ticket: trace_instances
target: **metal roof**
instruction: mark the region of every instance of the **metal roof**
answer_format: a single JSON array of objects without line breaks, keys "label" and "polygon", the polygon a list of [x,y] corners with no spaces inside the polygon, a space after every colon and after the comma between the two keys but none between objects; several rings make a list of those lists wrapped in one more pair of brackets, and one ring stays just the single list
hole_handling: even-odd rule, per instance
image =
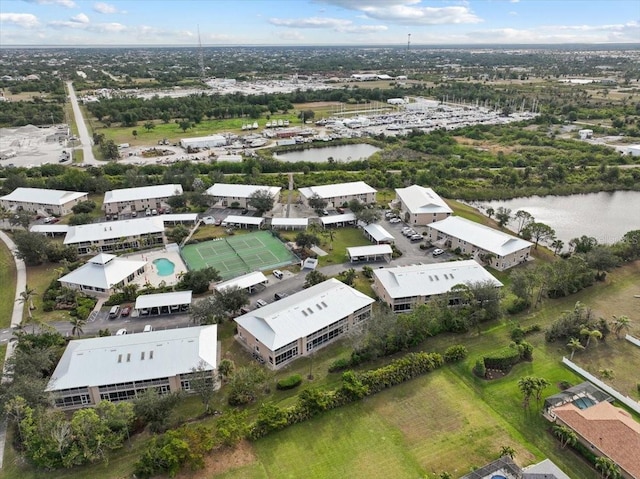
[{"label": "metal roof", "polygon": [[299,188],[299,192],[306,198],[310,198],[316,194],[322,198],[327,199],[337,197],[359,195],[364,194],[375,193],[378,191],[367,184],[361,181],[344,183]]},{"label": "metal roof", "polygon": [[232,279],[227,281],[221,282],[215,285],[215,290],[222,291],[228,288],[236,286],[243,289],[248,288],[255,285],[267,282],[268,280],[265,275],[261,272],[257,271],[258,272],[252,272]]},{"label": "metal roof", "polygon": [[263,307],[250,312],[235,319],[237,323],[249,332],[262,343],[273,351],[300,338],[305,337],[362,308],[373,303],[373,299],[333,278]]},{"label": "metal roof", "polygon": [[308,218],[272,218],[271,221],[272,226],[308,226]]},{"label": "metal roof", "polygon": [[241,224],[256,225],[260,225],[264,222],[264,218],[262,217],[243,216],[237,215],[229,215],[222,221],[228,224]]},{"label": "metal roof", "polygon": [[523,468],[523,479],[571,479],[568,475],[563,472],[556,464],[549,459],[546,459],[538,463]]},{"label": "metal roof", "polygon": [[181,214],[164,214],[159,217],[166,222],[196,222],[198,218],[198,213],[183,213]]},{"label": "metal roof", "polygon": [[134,309],[143,309],[157,307],[191,304],[192,298],[192,291],[179,291],[175,292],[152,294],[138,296],[135,303]]},{"label": "metal roof", "polygon": [[174,196],[183,194],[183,190],[181,184],[166,184],[160,185],[138,187],[112,190],[105,193],[103,204],[119,202],[132,201],[148,199],[161,198]]},{"label": "metal roof", "polygon": [[29,232],[42,233],[67,233],[70,227],[69,225],[49,224],[37,224],[39,225],[34,225],[29,228]]},{"label": "metal roof", "polygon": [[191,372],[192,368],[197,368],[204,361],[206,371],[217,368],[217,325],[209,326],[181,328],[125,335],[73,340],[69,343],[48,384],[46,391],[57,391],[71,388],[99,386],[168,377]]},{"label": "metal roof", "polygon": [[319,218],[323,225],[326,225],[339,223],[354,222],[356,221],[356,217],[354,213],[346,213],[344,214],[328,216],[323,216]]},{"label": "metal roof", "polygon": [[64,240],[64,244],[71,244],[119,238],[133,237],[144,234],[163,232],[165,228],[163,220],[159,217],[147,217],[141,218],[90,224],[70,226],[66,236]]},{"label": "metal roof", "polygon": [[58,206],[63,205],[71,201],[79,199],[87,196],[87,192],[77,192],[60,190],[36,188],[31,188],[19,187],[9,194],[0,198],[0,200],[31,203],[47,205],[54,205]]},{"label": "metal roof", "polygon": [[452,216],[443,220],[429,224],[427,228],[436,230],[456,238],[466,241],[470,244],[500,256],[505,256],[512,253],[532,246],[532,243],[494,229],[457,216]]},{"label": "metal roof", "polygon": [[262,190],[267,190],[274,198],[281,191],[281,187],[273,187],[261,185],[233,184],[215,183],[214,185],[207,189],[205,193],[211,196],[222,197],[249,198],[254,192]]},{"label": "metal roof", "polygon": [[391,268],[375,269],[373,273],[391,298],[440,295],[449,292],[454,285],[490,281],[497,287],[501,287],[502,283],[495,278],[474,260],[465,260],[442,263],[405,266]]},{"label": "metal roof", "polygon": [[350,247],[346,248],[347,252],[350,257],[369,256],[376,256],[388,254],[391,255],[392,253],[392,249],[390,245],[386,244],[382,244],[380,245],[371,245],[354,247]]},{"label": "metal roof", "polygon": [[452,209],[447,205],[445,201],[430,188],[426,188],[418,185],[413,185],[405,188],[395,188],[396,194],[405,205],[411,214],[432,213],[453,213]]},{"label": "metal roof", "polygon": [[395,240],[394,236],[385,229],[380,225],[376,224],[369,224],[364,227],[364,231],[366,231],[376,242],[387,241],[393,241]]},{"label": "metal roof", "polygon": [[129,276],[145,266],[148,262],[144,261],[123,259],[112,255],[107,255],[101,254],[91,259],[85,264],[58,279],[63,282],[108,290],[114,285],[118,284]]}]

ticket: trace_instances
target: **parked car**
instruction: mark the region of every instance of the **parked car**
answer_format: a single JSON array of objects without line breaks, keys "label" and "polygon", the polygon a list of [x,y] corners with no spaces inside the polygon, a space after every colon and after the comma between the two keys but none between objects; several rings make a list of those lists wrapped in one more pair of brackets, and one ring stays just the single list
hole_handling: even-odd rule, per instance
[{"label": "parked car", "polygon": [[60,221],[60,218],[54,217],[52,217],[50,223],[52,224],[56,223]]},{"label": "parked car", "polygon": [[322,211],[322,213],[324,216],[328,216],[329,214],[329,213],[326,209]]},{"label": "parked car", "polygon": [[242,215],[246,215],[247,214],[249,210],[246,208],[244,208],[241,213]]},{"label": "parked car", "polygon": [[129,306],[125,306],[120,313],[121,317],[126,317],[130,315],[131,309]]},{"label": "parked car", "polygon": [[45,217],[43,221],[46,224],[52,223],[51,222],[53,218],[54,217]]},{"label": "parked car", "polygon": [[246,307],[241,307],[239,311],[240,311],[241,314],[246,314],[250,312],[251,311],[250,308]]},{"label": "parked car", "polygon": [[344,209],[340,207],[337,207],[336,209],[337,213],[342,214],[344,214]]},{"label": "parked car", "polygon": [[135,217],[133,218],[137,217],[137,213],[136,211],[132,211],[131,216],[131,217]]},{"label": "parked car", "polygon": [[268,305],[268,304],[265,300],[259,299],[256,302],[256,308],[260,308]]},{"label": "parked car", "polygon": [[410,236],[410,240],[413,242],[417,241],[421,241],[423,238],[423,236],[419,234],[414,234]]},{"label": "parked car", "polygon": [[145,214],[147,216],[151,216],[151,211],[150,209],[146,209]]},{"label": "parked car", "polygon": [[152,332],[153,330],[152,326],[148,324],[144,326],[143,332]]},{"label": "parked car", "polygon": [[434,256],[438,256],[444,254],[444,250],[437,248],[432,252],[433,257]]},{"label": "parked car", "polygon": [[152,216],[153,214],[154,216],[158,214],[158,211],[156,209],[152,209],[151,212]]},{"label": "parked car", "polygon": [[288,296],[288,294],[284,292],[279,292],[274,294],[274,300],[276,300],[276,301],[284,298]]},{"label": "parked car", "polygon": [[216,221],[214,217],[212,216],[206,216],[202,218],[202,222],[207,225],[214,225]]},{"label": "parked car", "polygon": [[122,335],[126,335],[127,334],[127,330],[124,328],[122,328],[117,331],[115,335],[118,336]]},{"label": "parked car", "polygon": [[118,317],[120,313],[120,306],[118,306],[116,305],[111,308],[108,315],[109,319],[114,319]]},{"label": "parked car", "polygon": [[389,220],[391,224],[392,223],[400,223],[402,220],[400,218],[394,217]]},{"label": "parked car", "polygon": [[275,269],[277,270],[273,270],[272,274],[277,278],[280,279],[282,279],[284,275],[282,271]]}]

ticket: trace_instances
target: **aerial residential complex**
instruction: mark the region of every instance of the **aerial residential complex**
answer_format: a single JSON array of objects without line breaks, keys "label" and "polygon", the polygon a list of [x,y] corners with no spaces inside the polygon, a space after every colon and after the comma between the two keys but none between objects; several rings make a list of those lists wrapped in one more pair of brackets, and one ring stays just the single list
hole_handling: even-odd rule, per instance
[{"label": "aerial residential complex", "polygon": [[103,204],[103,208],[106,214],[112,214],[140,212],[146,212],[146,210],[159,210],[168,206],[167,200],[171,197],[181,195],[183,191],[181,184],[164,184],[160,185],[111,190],[105,193]]},{"label": "aerial residential complex", "polygon": [[453,216],[443,220],[427,225],[427,238],[431,243],[455,250],[459,247],[461,254],[469,254],[491,266],[501,271],[508,269],[518,264],[524,263],[529,259],[532,243],[522,239],[497,230],[457,216]]},{"label": "aerial residential complex", "polygon": [[375,292],[393,311],[398,313],[411,311],[417,306],[425,303],[433,298],[449,293],[454,286],[475,283],[491,282],[495,287],[501,287],[502,283],[495,278],[474,260],[467,260],[434,264],[426,264],[388,268],[374,269],[374,282],[372,287]]},{"label": "aerial residential complex", "polygon": [[325,185],[299,188],[300,198],[303,203],[308,206],[308,202],[310,198],[317,196],[327,201],[329,207],[338,207],[354,199],[366,204],[376,203],[376,190],[362,181],[355,182]]},{"label": "aerial residential complex", "polygon": [[342,336],[351,328],[368,319],[371,315],[371,309],[374,299],[335,279],[330,279],[302,291],[236,318],[238,334],[236,339],[252,352],[262,357],[270,367],[276,369],[299,357],[306,356]]},{"label": "aerial residential complex", "polygon": [[45,390],[53,392],[56,408],[73,409],[95,405],[102,400],[117,402],[134,398],[139,393],[149,388],[154,388],[161,394],[190,390],[190,377],[196,369],[211,372],[211,379],[217,366],[217,325],[172,329],[160,331],[74,340],[69,342]]},{"label": "aerial residential complex", "polygon": [[401,218],[411,225],[424,225],[445,219],[453,214],[453,210],[447,205],[445,201],[430,188],[426,188],[418,185],[413,185],[408,187],[396,189],[396,203],[401,213]]},{"label": "aerial residential complex", "polygon": [[251,195],[259,191],[267,191],[273,197],[274,202],[278,202],[281,189],[280,187],[273,187],[257,185],[215,183],[215,184],[206,190],[206,194],[214,198],[215,203],[220,203],[222,207],[234,206],[240,208],[247,208],[249,199]]},{"label": "aerial residential complex", "polygon": [[11,193],[0,198],[0,206],[8,210],[23,210],[37,214],[46,214],[59,216],[63,216],[71,213],[74,205],[88,199],[88,193],[80,192],[35,188],[28,188],[18,187]]}]

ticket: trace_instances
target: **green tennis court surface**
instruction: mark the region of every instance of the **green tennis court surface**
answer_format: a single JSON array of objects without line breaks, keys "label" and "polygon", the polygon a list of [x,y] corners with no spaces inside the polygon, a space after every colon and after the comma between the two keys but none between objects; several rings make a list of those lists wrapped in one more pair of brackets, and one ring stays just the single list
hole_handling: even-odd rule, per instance
[{"label": "green tennis court surface", "polygon": [[228,237],[196,244],[188,245],[181,250],[181,254],[189,270],[198,270],[210,266],[218,270],[224,280],[254,271],[272,269],[285,266],[298,261],[297,257],[287,249],[283,243],[266,231]]}]

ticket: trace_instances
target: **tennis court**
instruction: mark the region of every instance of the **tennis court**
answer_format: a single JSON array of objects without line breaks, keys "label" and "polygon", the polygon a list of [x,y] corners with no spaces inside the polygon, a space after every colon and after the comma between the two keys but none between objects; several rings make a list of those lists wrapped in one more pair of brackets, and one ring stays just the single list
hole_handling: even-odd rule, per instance
[{"label": "tennis court", "polygon": [[273,269],[291,264],[299,261],[297,257],[287,249],[283,243],[267,231],[259,232],[233,236],[185,246],[181,251],[182,256],[189,270],[198,270],[210,266],[218,270],[221,276],[225,280],[254,271]]}]

